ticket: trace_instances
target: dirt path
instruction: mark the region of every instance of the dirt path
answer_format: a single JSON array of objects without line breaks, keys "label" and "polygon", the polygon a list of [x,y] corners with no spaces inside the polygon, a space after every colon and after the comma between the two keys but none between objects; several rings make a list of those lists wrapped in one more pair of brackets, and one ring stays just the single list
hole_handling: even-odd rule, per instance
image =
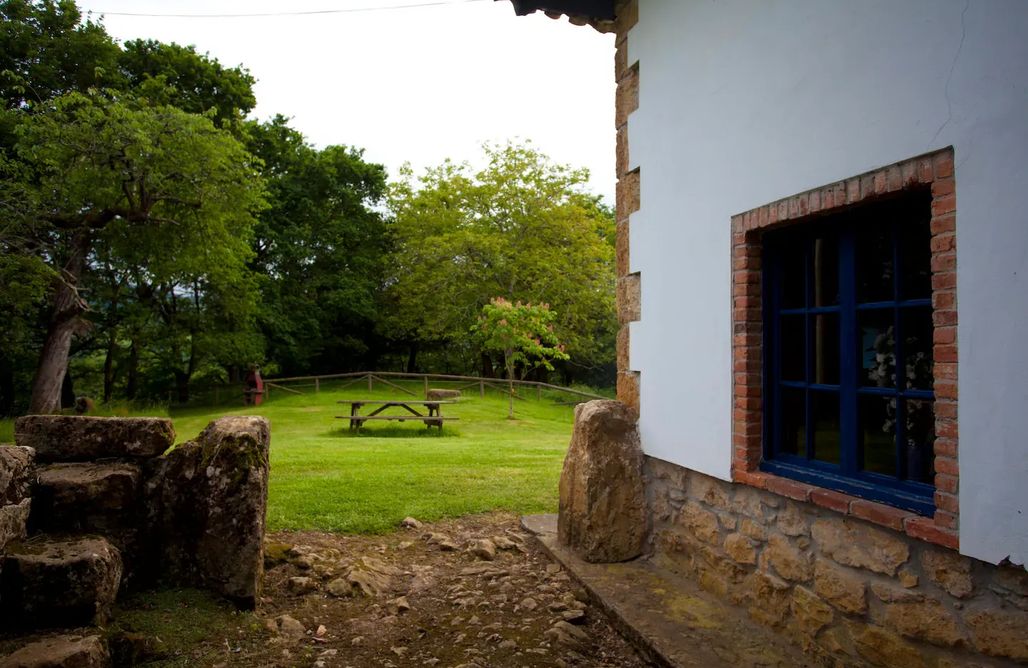
[{"label": "dirt path", "polygon": [[646,665],[562,570],[533,545],[512,514],[489,514],[407,528],[390,535],[369,537],[314,533],[278,533],[269,537],[265,596],[258,614],[268,628],[266,643],[251,644],[216,665],[369,667],[436,666],[441,668],[565,666],[634,668]]}]

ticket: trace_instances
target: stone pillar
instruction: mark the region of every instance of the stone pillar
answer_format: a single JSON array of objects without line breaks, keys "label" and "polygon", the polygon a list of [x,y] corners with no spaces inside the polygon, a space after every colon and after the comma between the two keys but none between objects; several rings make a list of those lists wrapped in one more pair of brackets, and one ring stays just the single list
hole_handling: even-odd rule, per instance
[{"label": "stone pillar", "polygon": [[579,405],[576,409],[574,430],[570,446],[564,462],[559,488],[559,506],[558,537],[561,544],[567,546],[585,561],[597,563],[626,561],[642,554],[647,528],[647,512],[643,474],[643,455],[636,423],[639,416],[634,409],[616,401],[598,400]]}]

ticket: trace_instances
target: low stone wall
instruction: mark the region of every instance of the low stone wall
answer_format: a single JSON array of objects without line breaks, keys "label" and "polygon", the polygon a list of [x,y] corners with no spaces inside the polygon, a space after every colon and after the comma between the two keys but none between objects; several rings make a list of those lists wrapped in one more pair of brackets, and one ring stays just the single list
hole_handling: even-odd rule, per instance
[{"label": "low stone wall", "polygon": [[270,427],[265,418],[229,417],[212,422],[195,440],[172,448],[176,436],[170,420],[153,418],[107,418],[60,416],[26,416],[15,421],[16,445],[0,447],[0,617],[19,626],[73,626],[104,622],[118,591],[161,583],[207,588],[247,608],[255,607],[263,574],[263,548],[269,465]]},{"label": "low stone wall", "polygon": [[790,636],[825,665],[928,667],[977,665],[1006,666],[1028,661],[1028,574],[1023,567],[997,567],[815,505],[798,502],[749,486],[724,482],[660,460],[646,457],[647,500],[653,525],[649,543],[656,563],[694,578],[706,589],[747,608],[753,618]]}]

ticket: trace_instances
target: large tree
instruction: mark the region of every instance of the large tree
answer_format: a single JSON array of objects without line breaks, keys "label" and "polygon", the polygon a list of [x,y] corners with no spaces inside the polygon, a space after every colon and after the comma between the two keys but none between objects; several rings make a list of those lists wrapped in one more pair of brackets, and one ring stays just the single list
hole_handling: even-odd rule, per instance
[{"label": "large tree", "polygon": [[251,158],[231,135],[214,127],[210,119],[166,106],[149,106],[131,99],[72,93],[55,99],[19,123],[15,150],[22,163],[35,169],[30,181],[38,195],[40,220],[45,224],[38,235],[39,251],[55,272],[47,330],[33,384],[30,411],[47,413],[57,409],[73,335],[84,327],[83,313],[89,309],[89,297],[82,292],[83,280],[101,238],[122,257],[143,256],[147,260],[136,265],[149,282],[160,285],[168,277],[188,273],[193,285],[243,265],[248,257],[248,239],[261,198],[261,185]]},{"label": "large tree", "polygon": [[366,162],[359,150],[336,145],[316,150],[280,116],[265,123],[250,123],[247,130],[249,148],[261,159],[268,188],[268,208],[261,213],[255,232],[253,267],[260,276],[261,304],[259,322],[267,341],[269,357],[287,374],[351,368],[369,360],[378,314],[378,298],[383,280],[385,251],[388,241],[382,215],[374,208],[385,194],[385,171],[383,166]]},{"label": "large tree", "polygon": [[613,219],[610,211],[585,190],[588,172],[555,163],[529,144],[485,145],[486,167],[476,171],[468,165],[445,162],[416,178],[408,168],[401,175],[405,178],[392,186],[390,197],[396,250],[392,257],[388,292],[391,315],[382,325],[394,337],[462,351],[468,360],[481,349],[466,335],[482,309],[497,294],[517,302],[550,303],[557,314],[556,337],[564,343],[571,362],[594,370],[612,364],[615,333]]}]

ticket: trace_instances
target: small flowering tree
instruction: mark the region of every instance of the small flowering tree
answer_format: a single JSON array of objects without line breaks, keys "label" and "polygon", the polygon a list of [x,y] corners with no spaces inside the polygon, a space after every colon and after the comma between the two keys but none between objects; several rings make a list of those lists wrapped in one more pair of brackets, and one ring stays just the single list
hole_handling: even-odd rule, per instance
[{"label": "small flowering tree", "polygon": [[514,418],[514,382],[517,369],[522,368],[522,378],[531,369],[541,366],[549,370],[553,369],[551,361],[569,359],[553,331],[553,323],[556,316],[548,304],[514,303],[498,296],[484,306],[475,328],[485,349],[502,351],[508,379],[510,384],[509,411],[508,418]]}]

